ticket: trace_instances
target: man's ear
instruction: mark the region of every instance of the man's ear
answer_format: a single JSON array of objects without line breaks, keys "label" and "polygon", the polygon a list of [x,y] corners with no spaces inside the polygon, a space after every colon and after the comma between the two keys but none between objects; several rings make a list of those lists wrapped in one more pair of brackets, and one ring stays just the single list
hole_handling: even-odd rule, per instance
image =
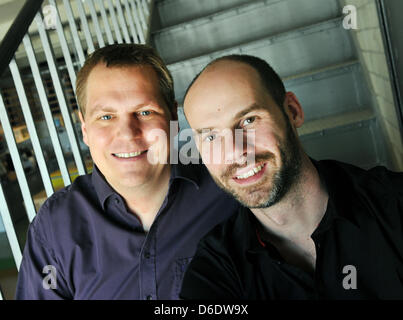
[{"label": "man's ear", "polygon": [[85,124],[84,117],[80,109],[79,111],[79,118],[81,123],[81,127],[83,138],[84,143],[88,146],[89,146],[88,141],[87,133]]},{"label": "man's ear", "polygon": [[304,112],[301,105],[298,100],[296,96],[293,92],[286,92],[284,104],[284,109],[293,127],[298,128],[302,126],[304,122]]}]

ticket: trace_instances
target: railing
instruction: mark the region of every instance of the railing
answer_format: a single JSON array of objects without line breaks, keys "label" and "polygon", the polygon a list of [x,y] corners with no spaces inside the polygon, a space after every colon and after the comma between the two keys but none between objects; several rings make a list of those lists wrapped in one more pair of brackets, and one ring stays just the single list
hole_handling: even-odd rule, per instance
[{"label": "railing", "polygon": [[[80,140],[81,133],[77,113],[77,105],[74,94],[77,70],[84,64],[85,56],[99,47],[115,43],[148,43],[152,6],[152,0],[27,0],[2,42],[0,46],[0,71],[1,75],[0,94],[0,120],[6,144],[0,140],[0,161],[5,154],[11,158],[10,166],[14,168],[28,222],[32,221],[41,203],[56,190],[71,183],[75,176],[86,174],[91,164],[88,150]],[[0,213],[15,264],[18,271],[22,258],[21,246],[15,228],[15,218],[5,191],[12,183],[8,177],[0,182]],[[27,161],[21,156],[24,148],[33,150],[34,157],[29,158],[38,180],[42,182],[43,188],[39,193],[34,183],[35,173],[28,177]],[[4,298],[0,288],[0,299]],[[12,173],[8,169],[7,176]]]}]

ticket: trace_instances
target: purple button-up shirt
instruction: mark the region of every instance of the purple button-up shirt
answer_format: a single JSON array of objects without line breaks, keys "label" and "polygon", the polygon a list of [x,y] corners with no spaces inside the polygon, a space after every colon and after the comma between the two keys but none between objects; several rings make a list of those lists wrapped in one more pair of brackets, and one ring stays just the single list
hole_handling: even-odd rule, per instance
[{"label": "purple button-up shirt", "polygon": [[148,233],[145,233],[138,218],[128,210],[123,199],[105,180],[99,171],[95,166],[92,174],[78,177],[73,184],[53,194],[44,204],[31,224],[29,229],[18,279],[16,294],[16,299],[178,299],[184,272],[194,254],[200,238],[214,226],[236,212],[240,205],[216,186],[204,165],[172,165],[172,166],[168,193]]}]

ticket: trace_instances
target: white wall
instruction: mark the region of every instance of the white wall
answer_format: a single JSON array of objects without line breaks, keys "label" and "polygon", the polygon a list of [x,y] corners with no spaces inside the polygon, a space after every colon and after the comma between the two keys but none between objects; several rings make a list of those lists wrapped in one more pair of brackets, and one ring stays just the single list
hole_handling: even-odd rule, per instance
[{"label": "white wall", "polygon": [[369,80],[370,88],[379,117],[380,118],[381,126],[387,138],[387,146],[392,157],[391,169],[398,171],[403,171],[403,142],[400,135],[398,120],[394,103],[392,90],[382,37],[380,29],[375,0],[340,0],[341,5],[354,5],[357,10],[357,30],[353,30],[353,38],[357,44],[358,54],[367,77]]}]

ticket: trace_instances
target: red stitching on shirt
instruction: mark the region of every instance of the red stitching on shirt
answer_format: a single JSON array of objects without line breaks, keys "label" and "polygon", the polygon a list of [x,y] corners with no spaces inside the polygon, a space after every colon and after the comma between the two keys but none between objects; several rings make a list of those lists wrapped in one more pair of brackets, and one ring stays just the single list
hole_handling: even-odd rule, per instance
[{"label": "red stitching on shirt", "polygon": [[266,245],[262,240],[259,233],[258,229],[256,227],[256,233],[259,243],[264,247],[266,247]]}]

